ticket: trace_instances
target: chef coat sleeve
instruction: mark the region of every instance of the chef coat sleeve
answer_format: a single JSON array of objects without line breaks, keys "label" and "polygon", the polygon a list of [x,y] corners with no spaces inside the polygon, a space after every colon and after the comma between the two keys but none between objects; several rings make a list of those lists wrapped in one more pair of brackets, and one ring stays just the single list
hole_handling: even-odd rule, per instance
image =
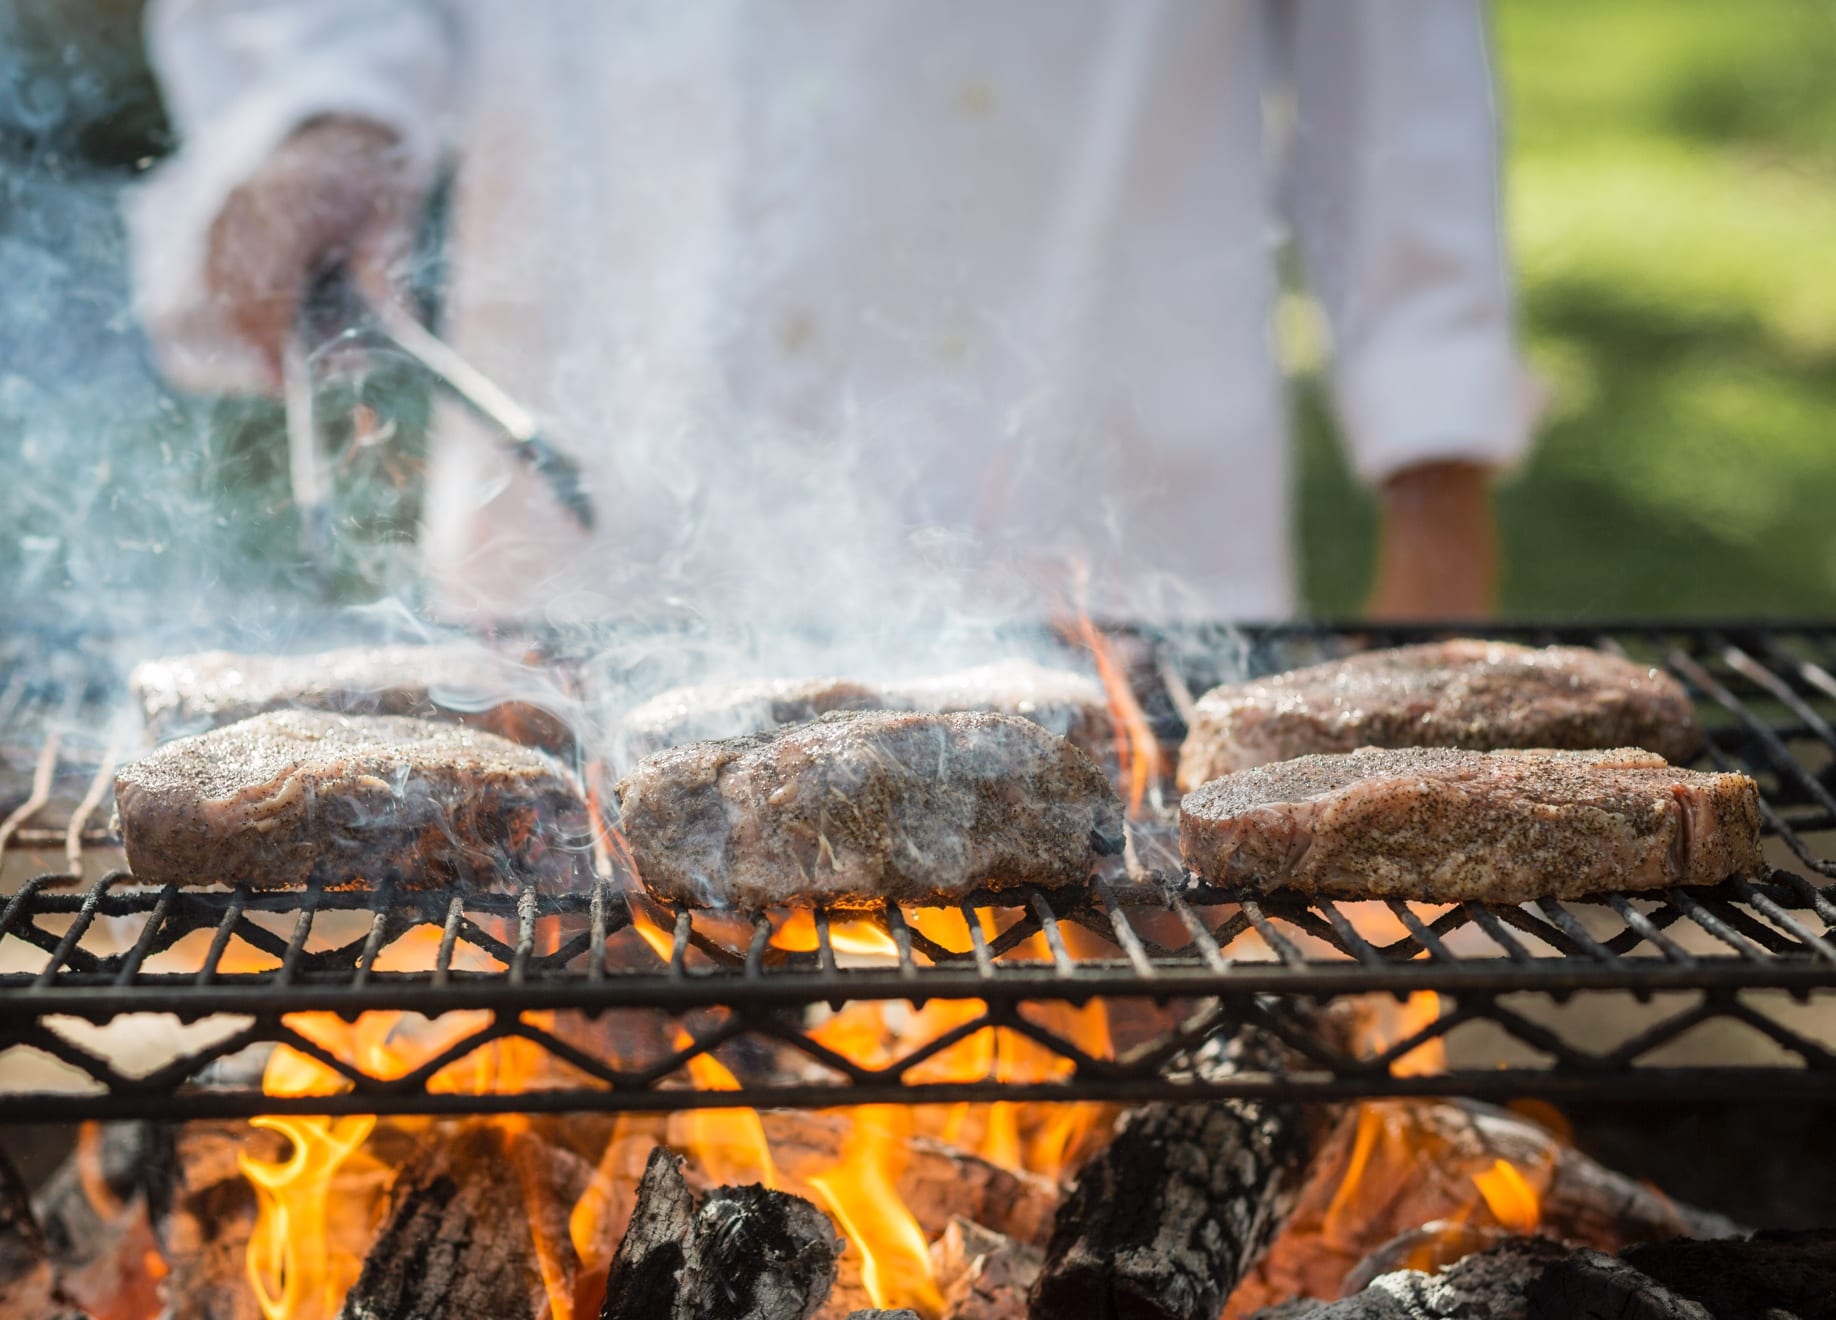
[{"label": "chef coat sleeve", "polygon": [[1537,392],[1515,348],[1513,290],[1502,236],[1498,182],[1498,126],[1484,17],[1479,0],[1283,0],[1293,99],[1287,197],[1310,286],[1326,312],[1333,343],[1331,383],[1356,470],[1376,483],[1408,466],[1439,459],[1507,465],[1525,452],[1537,410]]},{"label": "chef coat sleeve", "polygon": [[400,136],[406,170],[429,181],[453,137],[451,128],[461,55],[461,24],[445,0],[150,0],[145,13],[146,46],[180,147],[125,199],[136,308],[162,370],[180,388],[216,392],[260,389],[264,378],[260,360],[230,330],[205,294],[206,245],[210,228],[226,199],[294,128],[326,113],[358,116],[386,125]]}]

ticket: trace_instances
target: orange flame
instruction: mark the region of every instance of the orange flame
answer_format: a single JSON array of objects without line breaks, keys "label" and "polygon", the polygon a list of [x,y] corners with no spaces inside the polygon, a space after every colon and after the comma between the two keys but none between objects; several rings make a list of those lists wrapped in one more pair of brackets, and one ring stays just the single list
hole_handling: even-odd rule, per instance
[{"label": "orange flame", "polygon": [[1540,1222],[1540,1199],[1536,1190],[1513,1164],[1501,1158],[1496,1160],[1490,1169],[1474,1174],[1472,1179],[1487,1207],[1501,1226],[1521,1235],[1533,1232]]},{"label": "orange flame", "polygon": [[898,1106],[862,1106],[854,1111],[855,1120],[835,1167],[808,1180],[822,1197],[849,1242],[862,1256],[862,1281],[876,1308],[910,1308],[929,1320],[942,1316],[944,1302],[934,1277],[931,1260],[923,1232],[897,1192],[896,1181],[904,1161],[904,1143],[911,1133],[911,1114]]},{"label": "orange flame", "polygon": [[[1409,1038],[1439,1020],[1441,1012],[1439,995],[1432,991],[1412,992],[1398,1014],[1390,1038],[1378,1045],[1377,1052]],[[1437,1037],[1424,1042],[1395,1060],[1390,1065],[1391,1075],[1397,1077],[1438,1075],[1447,1071],[1445,1038]]]},{"label": "orange flame", "polygon": [[[830,946],[837,952],[876,956],[897,956],[897,945],[887,931],[869,920],[830,920]],[[787,914],[774,930],[770,940],[771,946],[793,952],[810,952],[818,949],[819,943],[813,911],[797,908]]]},{"label": "orange flame", "polygon": [[1163,770],[1160,745],[1115,653],[1111,641],[1094,625],[1080,603],[1072,632],[1073,636],[1090,651],[1106,694],[1116,751],[1117,765],[1127,787],[1128,813],[1138,818],[1149,787],[1157,782]]},{"label": "orange flame", "polygon": [[[702,1109],[687,1112],[687,1146],[710,1178],[721,1185],[758,1183],[772,1189],[779,1185],[778,1175],[760,1117],[750,1108]],[[740,1090],[739,1083],[732,1073],[711,1054],[701,1052],[686,1062],[696,1086],[704,1090]],[[692,1048],[695,1042],[686,1032],[678,1032],[675,1043],[677,1050]]]},{"label": "orange flame", "polygon": [[328,1251],[327,1214],[332,1180],[340,1165],[363,1143],[375,1125],[375,1116],[362,1115],[343,1118],[266,1116],[252,1119],[250,1125],[279,1132],[292,1144],[288,1158],[275,1164],[238,1151],[238,1166],[256,1190],[259,1216],[247,1250],[247,1273],[263,1316],[271,1320],[331,1320],[359,1272],[356,1259]]},{"label": "orange flame", "polygon": [[645,902],[633,901],[629,905],[632,927],[654,954],[667,965],[672,962],[675,944],[673,933],[662,928],[650,915]]}]

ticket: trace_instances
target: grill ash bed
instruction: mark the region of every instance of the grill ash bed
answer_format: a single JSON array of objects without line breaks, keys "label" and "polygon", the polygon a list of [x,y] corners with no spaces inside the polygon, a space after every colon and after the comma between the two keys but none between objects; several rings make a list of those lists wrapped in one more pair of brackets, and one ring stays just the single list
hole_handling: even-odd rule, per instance
[{"label": "grill ash bed", "polygon": [[[1588,644],[1668,669],[1689,690],[1709,741],[1699,767],[1746,771],[1760,784],[1768,871],[1712,886],[1511,905],[1348,902],[1223,890],[1182,872],[1171,817],[1151,796],[1089,885],[857,911],[723,913],[671,908],[634,886],[614,835],[602,835],[590,884],[524,876],[505,892],[439,890],[410,873],[351,889],[147,886],[128,873],[108,825],[114,765],[141,744],[117,677],[82,639],[0,635],[0,1124],[110,1119],[31,1202],[0,1159],[0,1310],[148,1314],[158,1293],[172,1316],[681,1315],[844,1318],[872,1301],[947,1320],[1113,1314],[1213,1320],[1297,1297],[1342,1298],[1283,1316],[1464,1315],[1513,1298],[1501,1315],[1564,1315],[1573,1301],[1694,1317],[1708,1286],[1785,1305],[1836,1289],[1836,1237],[1764,1238],[1598,1164],[1547,1127],[1481,1101],[1836,1097],[1836,851],[1836,626],[1484,629],[1501,639]],[[1265,672],[1441,634],[1434,629],[1259,628],[1089,634],[1146,712],[1123,710],[1116,758],[1142,788],[1146,746],[1176,744],[1191,697],[1231,671]],[[352,1243],[289,1227],[334,1202]],[[596,638],[545,638],[563,678]],[[581,777],[599,803],[609,776],[587,763]],[[1728,1063],[1728,1028],[1759,1044]]]}]

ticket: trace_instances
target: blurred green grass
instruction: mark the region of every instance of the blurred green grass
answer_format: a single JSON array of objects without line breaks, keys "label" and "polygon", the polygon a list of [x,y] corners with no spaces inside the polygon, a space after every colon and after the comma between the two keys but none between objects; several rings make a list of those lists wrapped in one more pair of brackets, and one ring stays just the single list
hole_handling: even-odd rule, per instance
[{"label": "blurred green grass", "polygon": [[[1493,8],[1497,67],[1506,105],[1506,207],[1527,351],[1549,397],[1536,450],[1498,492],[1506,565],[1500,612],[1538,617],[1781,614],[1836,615],[1836,225],[1836,6],[1806,0],[1503,0]],[[1372,501],[1348,476],[1318,380],[1299,381],[1298,521],[1305,600],[1319,614],[1355,613],[1368,586],[1375,522]]]}]

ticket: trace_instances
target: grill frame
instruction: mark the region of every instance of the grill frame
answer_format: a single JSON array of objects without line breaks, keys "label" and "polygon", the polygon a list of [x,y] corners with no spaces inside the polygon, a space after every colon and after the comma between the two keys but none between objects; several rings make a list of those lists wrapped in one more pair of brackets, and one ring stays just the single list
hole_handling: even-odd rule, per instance
[{"label": "grill frame", "polygon": [[[1186,884],[1176,892],[1168,874],[1102,879],[1076,894],[1021,891],[958,904],[969,941],[959,948],[934,942],[890,905],[877,918],[901,948],[897,964],[851,967],[832,948],[827,914],[817,914],[818,950],[788,955],[769,945],[770,921],[735,927],[630,898],[602,868],[590,890],[457,896],[384,886],[366,892],[145,889],[113,870],[79,883],[69,874],[39,874],[0,905],[0,948],[30,946],[45,955],[33,970],[0,973],[0,1048],[34,1046],[74,1066],[102,1089],[79,1093],[0,1094],[0,1121],[238,1116],[262,1112],[440,1113],[984,1100],[1134,1100],[1242,1095],[1318,1098],[1446,1093],[1498,1098],[1836,1098],[1836,1044],[1802,1032],[1762,1006],[1780,1001],[1823,1002],[1836,987],[1836,866],[1812,835],[1836,831],[1836,623],[1336,628],[1328,625],[1265,625],[1232,632],[1122,630],[1161,673],[1184,671],[1148,702],[1166,734],[1178,730],[1176,687],[1217,676],[1192,672],[1192,658],[1246,657],[1253,671],[1388,644],[1474,631],[1487,637],[1587,643],[1652,656],[1682,679],[1705,712],[1710,765],[1748,770],[1767,788],[1766,826],[1800,869],[1603,903],[1388,905],[1400,935],[1374,944],[1353,925],[1343,905]],[[335,1096],[262,1096],[248,1076],[192,1080],[246,1048],[279,1041],[324,1056],[283,1020],[292,1012],[488,1011],[490,1019],[462,1042],[474,1050],[513,1035],[535,1042],[584,1079],[550,1088],[479,1096],[427,1091],[428,1070],[389,1079],[348,1067],[352,1088]],[[905,1074],[924,1063],[906,1056],[876,1070],[814,1050],[790,1011],[863,1000],[981,1000],[983,1016],[967,1026],[1024,1033],[1071,1061],[1070,1077],[1031,1085],[992,1079],[914,1084]],[[1203,1081],[1182,1071],[1185,1051],[1212,1031],[1244,1021],[1271,1023],[1270,1000],[1432,990],[1443,996],[1443,1017],[1372,1059],[1303,1048],[1304,1070]],[[228,1038],[131,1077],[57,1029],[62,1018],[109,1023],[137,1013],[247,1017]],[[35,709],[64,739],[97,727],[118,690],[104,673],[48,680],[43,648],[16,645],[0,674],[0,736]],[[1203,1001],[1195,1015],[1118,1060],[1090,1059],[1026,1009],[1043,1003]],[[663,1012],[697,1019],[690,1043],[639,1067],[588,1056],[524,1014]],[[1691,992],[1694,1002],[1608,1051],[1525,1016],[1518,997],[1541,994],[1558,1003]],[[16,811],[0,816],[0,864],[8,852],[62,848],[80,875],[107,840],[98,823],[112,753],[120,752],[120,720],[94,738],[94,766],[77,812],[47,829]],[[1551,1059],[1550,1065],[1393,1076],[1391,1064],[1419,1044],[1476,1021],[1487,1023]],[[1738,1022],[1771,1038],[1793,1066],[1663,1067],[1640,1062],[1674,1038],[1709,1022]],[[704,1091],[682,1083],[692,1056],[725,1049],[736,1037],[783,1046],[834,1076],[742,1074],[740,1090]],[[637,971],[607,963],[608,942],[632,924],[631,903],[674,933],[669,966]],[[386,972],[375,965],[406,932],[430,925],[440,933],[445,960],[431,972]],[[209,949],[194,970],[152,973],[143,967],[188,934],[210,930]],[[84,943],[107,922],[141,920],[140,935],[122,954],[98,957]],[[367,926],[342,943],[314,949],[317,921],[367,917]],[[224,951],[239,940],[277,964],[260,972],[224,970]],[[1074,956],[1061,932],[1073,924],[1109,946],[1103,957]],[[472,973],[450,964],[462,944],[496,960],[502,970]],[[1154,923],[1176,922],[1192,938],[1180,949],[1156,940]],[[982,932],[981,909],[1018,913],[991,940]],[[1040,935],[1047,957],[1014,962],[1021,941]],[[1493,953],[1448,949],[1448,942],[1489,941]],[[1226,958],[1238,939],[1268,959]],[[1691,952],[1676,938],[1684,930],[1717,952]],[[259,919],[292,915],[284,934]],[[1794,746],[1830,754],[1820,767]]]}]

